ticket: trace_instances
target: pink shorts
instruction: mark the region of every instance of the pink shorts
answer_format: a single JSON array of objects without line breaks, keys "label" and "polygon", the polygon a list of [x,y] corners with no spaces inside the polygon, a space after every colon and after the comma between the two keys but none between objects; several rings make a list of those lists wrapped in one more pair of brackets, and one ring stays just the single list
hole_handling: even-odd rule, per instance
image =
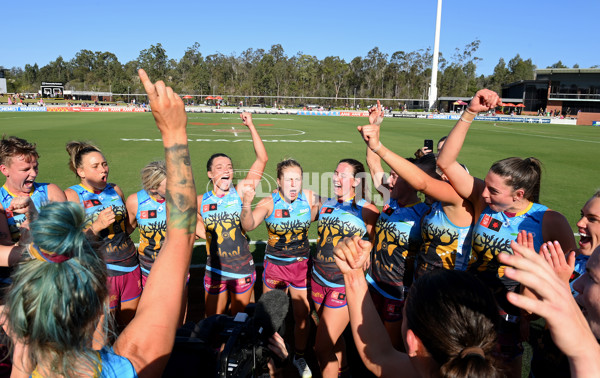
[{"label": "pink shorts", "polygon": [[204,280],[204,286],[206,293],[213,295],[217,295],[227,290],[235,294],[241,294],[246,292],[252,288],[255,282],[256,278],[256,272],[253,272],[252,274],[242,278],[236,279],[225,279],[224,277],[214,278],[210,278],[209,275],[205,275]]},{"label": "pink shorts", "polygon": [[332,288],[320,285],[313,279],[311,283],[311,297],[315,304],[324,305],[331,308],[338,308],[346,306],[347,304],[346,300],[345,287]]},{"label": "pink shorts", "polygon": [[111,310],[119,307],[121,303],[130,301],[139,298],[142,292],[141,273],[139,266],[135,270],[119,276],[108,277],[109,298],[110,296],[109,304]]},{"label": "pink shorts", "polygon": [[304,260],[294,262],[287,265],[277,265],[265,260],[264,263],[263,282],[268,288],[284,290],[290,286],[295,289],[306,289],[308,281],[308,259],[302,259]]},{"label": "pink shorts", "polygon": [[387,322],[396,322],[402,320],[402,312],[404,304],[404,301],[388,298],[384,296],[375,289],[373,288],[369,288],[369,291],[374,304],[377,311],[380,315],[382,319]]}]

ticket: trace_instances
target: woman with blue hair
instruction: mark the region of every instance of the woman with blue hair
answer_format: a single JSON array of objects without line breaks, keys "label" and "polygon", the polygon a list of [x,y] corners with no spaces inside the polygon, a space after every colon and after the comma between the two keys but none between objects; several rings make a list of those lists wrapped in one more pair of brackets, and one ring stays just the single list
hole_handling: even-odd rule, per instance
[{"label": "woman with blue hair", "polygon": [[[186,126],[187,121],[182,100],[161,81],[152,84],[142,69],[139,75],[148,95],[156,123],[163,137],[167,170],[166,206],[167,210],[167,239],[149,277],[135,317],[123,331],[112,346],[94,350],[91,343],[98,337],[96,330],[101,319],[108,319],[108,302],[107,273],[106,266],[100,254],[91,246],[84,233],[85,215],[83,208],[77,203],[52,203],[40,211],[38,219],[31,223],[33,241],[27,248],[34,259],[21,264],[15,274],[8,295],[4,312],[5,326],[15,345],[13,358],[16,369],[29,376],[89,376],[116,377],[161,376],[173,346],[181,308],[181,299],[185,284],[195,237],[196,215],[196,195],[187,142]],[[107,324],[100,324],[105,332]]]}]

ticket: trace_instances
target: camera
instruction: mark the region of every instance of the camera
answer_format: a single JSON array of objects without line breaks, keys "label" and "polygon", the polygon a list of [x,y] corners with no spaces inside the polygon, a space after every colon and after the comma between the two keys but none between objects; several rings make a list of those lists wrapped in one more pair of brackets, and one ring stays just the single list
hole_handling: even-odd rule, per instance
[{"label": "camera", "polygon": [[277,367],[284,362],[268,348],[269,338],[276,332],[282,333],[289,305],[289,300],[286,294],[280,290],[274,290],[264,294],[258,302],[247,306],[244,313],[239,313],[234,317],[226,315],[213,315],[196,323],[188,323],[178,330],[173,351],[162,377],[217,377],[221,378],[238,377],[251,377],[258,376],[265,368],[271,358]]}]

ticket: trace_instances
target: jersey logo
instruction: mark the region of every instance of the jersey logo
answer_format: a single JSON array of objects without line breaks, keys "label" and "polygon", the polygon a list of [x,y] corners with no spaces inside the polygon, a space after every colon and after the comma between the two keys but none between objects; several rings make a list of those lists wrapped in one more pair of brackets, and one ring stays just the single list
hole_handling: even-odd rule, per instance
[{"label": "jersey logo", "polygon": [[14,216],[13,212],[11,211],[6,210],[5,213],[7,218],[13,218]]},{"label": "jersey logo", "polygon": [[335,299],[340,300],[344,300],[345,298],[345,294],[336,292],[334,291],[332,294],[332,298]]},{"label": "jersey logo", "polygon": [[483,219],[481,220],[480,225],[481,225],[489,229],[497,232],[501,229],[502,225],[502,222],[489,216],[490,215],[484,215]]},{"label": "jersey logo", "polygon": [[279,209],[275,210],[275,218],[288,218],[290,217],[290,213],[289,210],[286,210]]},{"label": "jersey logo", "polygon": [[101,202],[97,199],[93,199],[91,200],[85,200],[83,203],[83,204],[86,209],[92,207],[101,205]]},{"label": "jersey logo", "polygon": [[320,213],[323,214],[331,214],[334,210],[334,208],[328,207],[324,207],[322,208]]},{"label": "jersey logo", "polygon": [[389,216],[389,215],[393,214],[394,210],[394,209],[387,204],[386,204],[383,209],[383,212]]},{"label": "jersey logo", "polygon": [[157,218],[157,211],[155,210],[150,210],[146,211],[141,211],[140,214],[140,219],[150,219]]},{"label": "jersey logo", "polygon": [[217,204],[213,204],[215,203],[211,204],[207,204],[203,205],[203,212],[214,211],[218,210],[217,209]]}]

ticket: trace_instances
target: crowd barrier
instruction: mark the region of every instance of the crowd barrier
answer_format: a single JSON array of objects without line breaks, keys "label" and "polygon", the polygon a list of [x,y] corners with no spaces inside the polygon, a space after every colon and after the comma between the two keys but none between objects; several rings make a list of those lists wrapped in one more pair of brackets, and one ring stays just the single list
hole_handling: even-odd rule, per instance
[{"label": "crowd barrier", "polygon": [[[225,108],[221,109],[196,107],[186,107],[186,112],[197,113],[239,113],[247,111],[257,114],[280,114],[310,116],[331,116],[354,117],[368,117],[368,111],[319,111],[307,110],[259,109]],[[5,105],[0,107],[0,112],[77,112],[81,113],[90,112],[116,112],[120,113],[125,112],[145,112],[150,110],[148,108],[113,106],[90,107],[76,106],[55,106],[51,107],[43,106],[15,106]],[[552,122],[552,118],[527,117],[505,116],[487,116],[479,115],[474,119],[483,121],[496,122],[530,123],[549,124]],[[405,118],[437,119],[458,121],[460,114],[438,114],[416,113],[393,113],[391,114],[386,114],[386,117]]]}]

